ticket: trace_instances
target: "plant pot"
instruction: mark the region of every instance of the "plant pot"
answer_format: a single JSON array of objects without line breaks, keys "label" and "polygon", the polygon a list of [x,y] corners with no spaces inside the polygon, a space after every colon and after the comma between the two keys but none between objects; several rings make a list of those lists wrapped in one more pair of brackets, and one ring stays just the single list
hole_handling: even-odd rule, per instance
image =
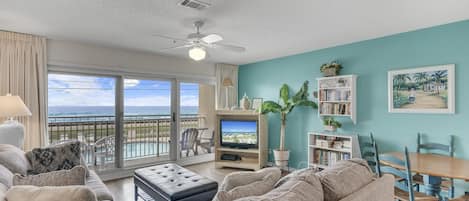
[{"label": "plant pot", "polygon": [[275,165],[280,167],[284,167],[288,166],[289,154],[290,153],[289,150],[283,150],[285,151],[277,150],[272,151],[274,152]]},{"label": "plant pot", "polygon": [[325,131],[335,132],[337,129],[335,126],[331,126],[325,125],[324,128]]},{"label": "plant pot", "polygon": [[335,68],[326,68],[325,70],[324,68],[323,75],[325,77],[335,76],[337,75],[336,70]]}]

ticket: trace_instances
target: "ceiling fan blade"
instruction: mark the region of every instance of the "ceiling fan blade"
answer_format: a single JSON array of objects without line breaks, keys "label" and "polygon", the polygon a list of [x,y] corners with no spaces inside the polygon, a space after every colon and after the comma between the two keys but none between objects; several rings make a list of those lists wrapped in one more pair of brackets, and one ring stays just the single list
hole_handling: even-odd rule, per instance
[{"label": "ceiling fan blade", "polygon": [[218,42],[223,40],[223,37],[217,34],[210,34],[200,39],[204,42],[210,44]]},{"label": "ceiling fan blade", "polygon": [[215,43],[217,44],[211,44],[214,46],[212,47],[225,49],[227,50],[237,52],[242,52],[246,51],[246,48],[238,46],[225,44]]},{"label": "ceiling fan blade", "polygon": [[194,45],[190,44],[186,44],[184,45],[177,46],[166,48],[160,49],[160,51],[174,50],[175,49],[188,48]]},{"label": "ceiling fan blade", "polygon": [[163,35],[158,34],[154,34],[151,36],[163,38],[175,41],[185,42],[189,42],[188,40],[184,39],[177,38]]}]

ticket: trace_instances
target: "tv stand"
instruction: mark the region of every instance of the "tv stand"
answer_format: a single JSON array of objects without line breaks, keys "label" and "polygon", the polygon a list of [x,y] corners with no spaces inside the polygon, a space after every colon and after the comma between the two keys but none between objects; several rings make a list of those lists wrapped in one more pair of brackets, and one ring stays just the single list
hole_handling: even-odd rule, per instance
[{"label": "tv stand", "polygon": [[[266,116],[250,110],[248,111],[231,111],[219,110],[216,115],[215,144],[215,164],[216,168],[221,168],[225,167],[245,169],[258,170],[266,166],[268,151],[268,137],[267,139],[268,128]],[[220,144],[220,133],[219,123],[221,119],[248,120],[258,120],[258,148],[238,148],[222,147]],[[231,154],[240,156],[241,160],[234,161],[226,160],[221,160],[221,156],[224,154]]]}]

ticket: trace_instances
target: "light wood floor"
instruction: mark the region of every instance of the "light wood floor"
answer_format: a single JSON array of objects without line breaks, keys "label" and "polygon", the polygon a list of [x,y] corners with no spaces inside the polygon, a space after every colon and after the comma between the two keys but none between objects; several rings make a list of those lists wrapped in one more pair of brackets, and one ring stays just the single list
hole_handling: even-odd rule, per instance
[{"label": "light wood floor", "polygon": [[[134,201],[134,191],[133,178],[133,177],[116,180],[105,182],[105,183],[113,195],[114,195],[115,201]],[[187,166],[185,168],[218,182],[219,184],[223,181],[224,176],[232,172],[239,171],[243,170],[226,168],[219,169],[215,168],[214,162],[209,162],[205,163]]]}]

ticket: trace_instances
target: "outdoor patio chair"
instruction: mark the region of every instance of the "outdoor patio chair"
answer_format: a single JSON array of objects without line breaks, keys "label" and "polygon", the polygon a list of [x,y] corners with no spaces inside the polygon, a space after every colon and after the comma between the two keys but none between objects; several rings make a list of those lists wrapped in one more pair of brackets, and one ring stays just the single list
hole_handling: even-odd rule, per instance
[{"label": "outdoor patio chair", "polygon": [[190,150],[192,150],[194,154],[194,155],[198,155],[197,144],[198,135],[199,133],[197,128],[188,128],[182,133],[180,143],[181,148],[180,153],[181,157],[182,155],[182,151],[186,151],[186,157],[190,156],[189,155]]}]

